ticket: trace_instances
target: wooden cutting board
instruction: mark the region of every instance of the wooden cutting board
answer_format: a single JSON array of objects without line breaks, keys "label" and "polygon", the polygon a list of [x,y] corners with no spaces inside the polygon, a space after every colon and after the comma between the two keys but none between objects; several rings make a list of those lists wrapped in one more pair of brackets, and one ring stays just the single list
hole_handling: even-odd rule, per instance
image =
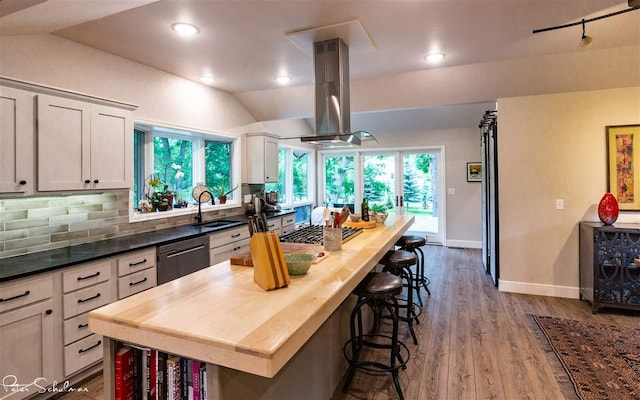
[{"label": "wooden cutting board", "polygon": [[345,228],[346,227],[351,228],[361,228],[366,229],[375,228],[377,223],[375,220],[366,221],[362,221],[354,222],[349,220],[344,223]]},{"label": "wooden cutting board", "polygon": [[[289,253],[306,252],[310,251],[314,249],[314,245],[310,244],[298,243],[280,243],[284,254]],[[250,251],[245,253],[239,254],[231,258],[230,261],[231,265],[249,266],[249,267],[253,266]]]}]

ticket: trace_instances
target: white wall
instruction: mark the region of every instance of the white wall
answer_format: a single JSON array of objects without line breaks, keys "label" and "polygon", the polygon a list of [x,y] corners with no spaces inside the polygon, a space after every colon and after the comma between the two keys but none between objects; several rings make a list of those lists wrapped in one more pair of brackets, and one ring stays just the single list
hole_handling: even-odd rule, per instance
[{"label": "white wall", "polygon": [[249,124],[256,121],[248,112],[231,94],[181,78],[105,52],[48,34],[0,37],[0,75],[136,104],[140,106],[134,113],[134,117],[168,123],[196,129],[224,132],[233,127]]},{"label": "white wall", "polygon": [[[606,192],[606,125],[640,124],[640,87],[577,92],[498,99],[498,122],[500,231],[500,288],[507,291],[577,298],[579,282],[578,221],[593,213],[592,209]],[[565,210],[555,210],[555,199],[564,199]]]}]

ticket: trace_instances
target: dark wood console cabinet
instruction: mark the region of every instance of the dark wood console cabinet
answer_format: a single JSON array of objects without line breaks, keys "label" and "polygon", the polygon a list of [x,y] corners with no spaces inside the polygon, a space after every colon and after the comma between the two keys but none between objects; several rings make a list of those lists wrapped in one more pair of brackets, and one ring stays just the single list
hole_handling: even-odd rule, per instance
[{"label": "dark wood console cabinet", "polygon": [[636,258],[640,264],[640,224],[617,224],[610,226],[592,222],[581,222],[579,234],[580,238],[580,298],[589,301],[592,305],[592,310],[595,314],[601,307],[622,308],[640,310],[640,265],[635,262]]}]

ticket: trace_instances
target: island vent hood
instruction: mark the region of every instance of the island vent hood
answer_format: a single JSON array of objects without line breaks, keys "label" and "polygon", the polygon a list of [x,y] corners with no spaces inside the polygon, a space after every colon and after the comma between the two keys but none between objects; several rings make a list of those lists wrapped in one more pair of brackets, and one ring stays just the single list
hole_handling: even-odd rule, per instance
[{"label": "island vent hood", "polygon": [[330,147],[361,145],[361,138],[359,132],[351,133],[350,128],[349,59],[348,47],[341,38],[335,38],[314,43],[315,102],[315,136],[310,136],[299,138],[303,142]]}]

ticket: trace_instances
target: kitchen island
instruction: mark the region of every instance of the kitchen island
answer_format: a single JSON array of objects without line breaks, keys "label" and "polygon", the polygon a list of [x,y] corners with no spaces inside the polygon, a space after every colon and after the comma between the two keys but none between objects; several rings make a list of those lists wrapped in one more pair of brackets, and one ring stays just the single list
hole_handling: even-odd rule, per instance
[{"label": "kitchen island", "polygon": [[341,351],[348,328],[349,302],[344,303],[352,290],[414,221],[413,217],[391,215],[385,223],[366,231],[343,245],[342,251],[332,252],[322,263],[314,264],[306,275],[292,277],[289,287],[267,292],[253,282],[253,272],[251,268],[232,265],[227,261],[202,270],[93,311],[89,315],[89,330],[104,336],[104,361],[105,399],[114,398],[113,385],[114,356],[117,341],[135,344],[207,363],[207,377],[208,399],[239,398],[301,398],[329,398],[341,379],[345,366]]}]

